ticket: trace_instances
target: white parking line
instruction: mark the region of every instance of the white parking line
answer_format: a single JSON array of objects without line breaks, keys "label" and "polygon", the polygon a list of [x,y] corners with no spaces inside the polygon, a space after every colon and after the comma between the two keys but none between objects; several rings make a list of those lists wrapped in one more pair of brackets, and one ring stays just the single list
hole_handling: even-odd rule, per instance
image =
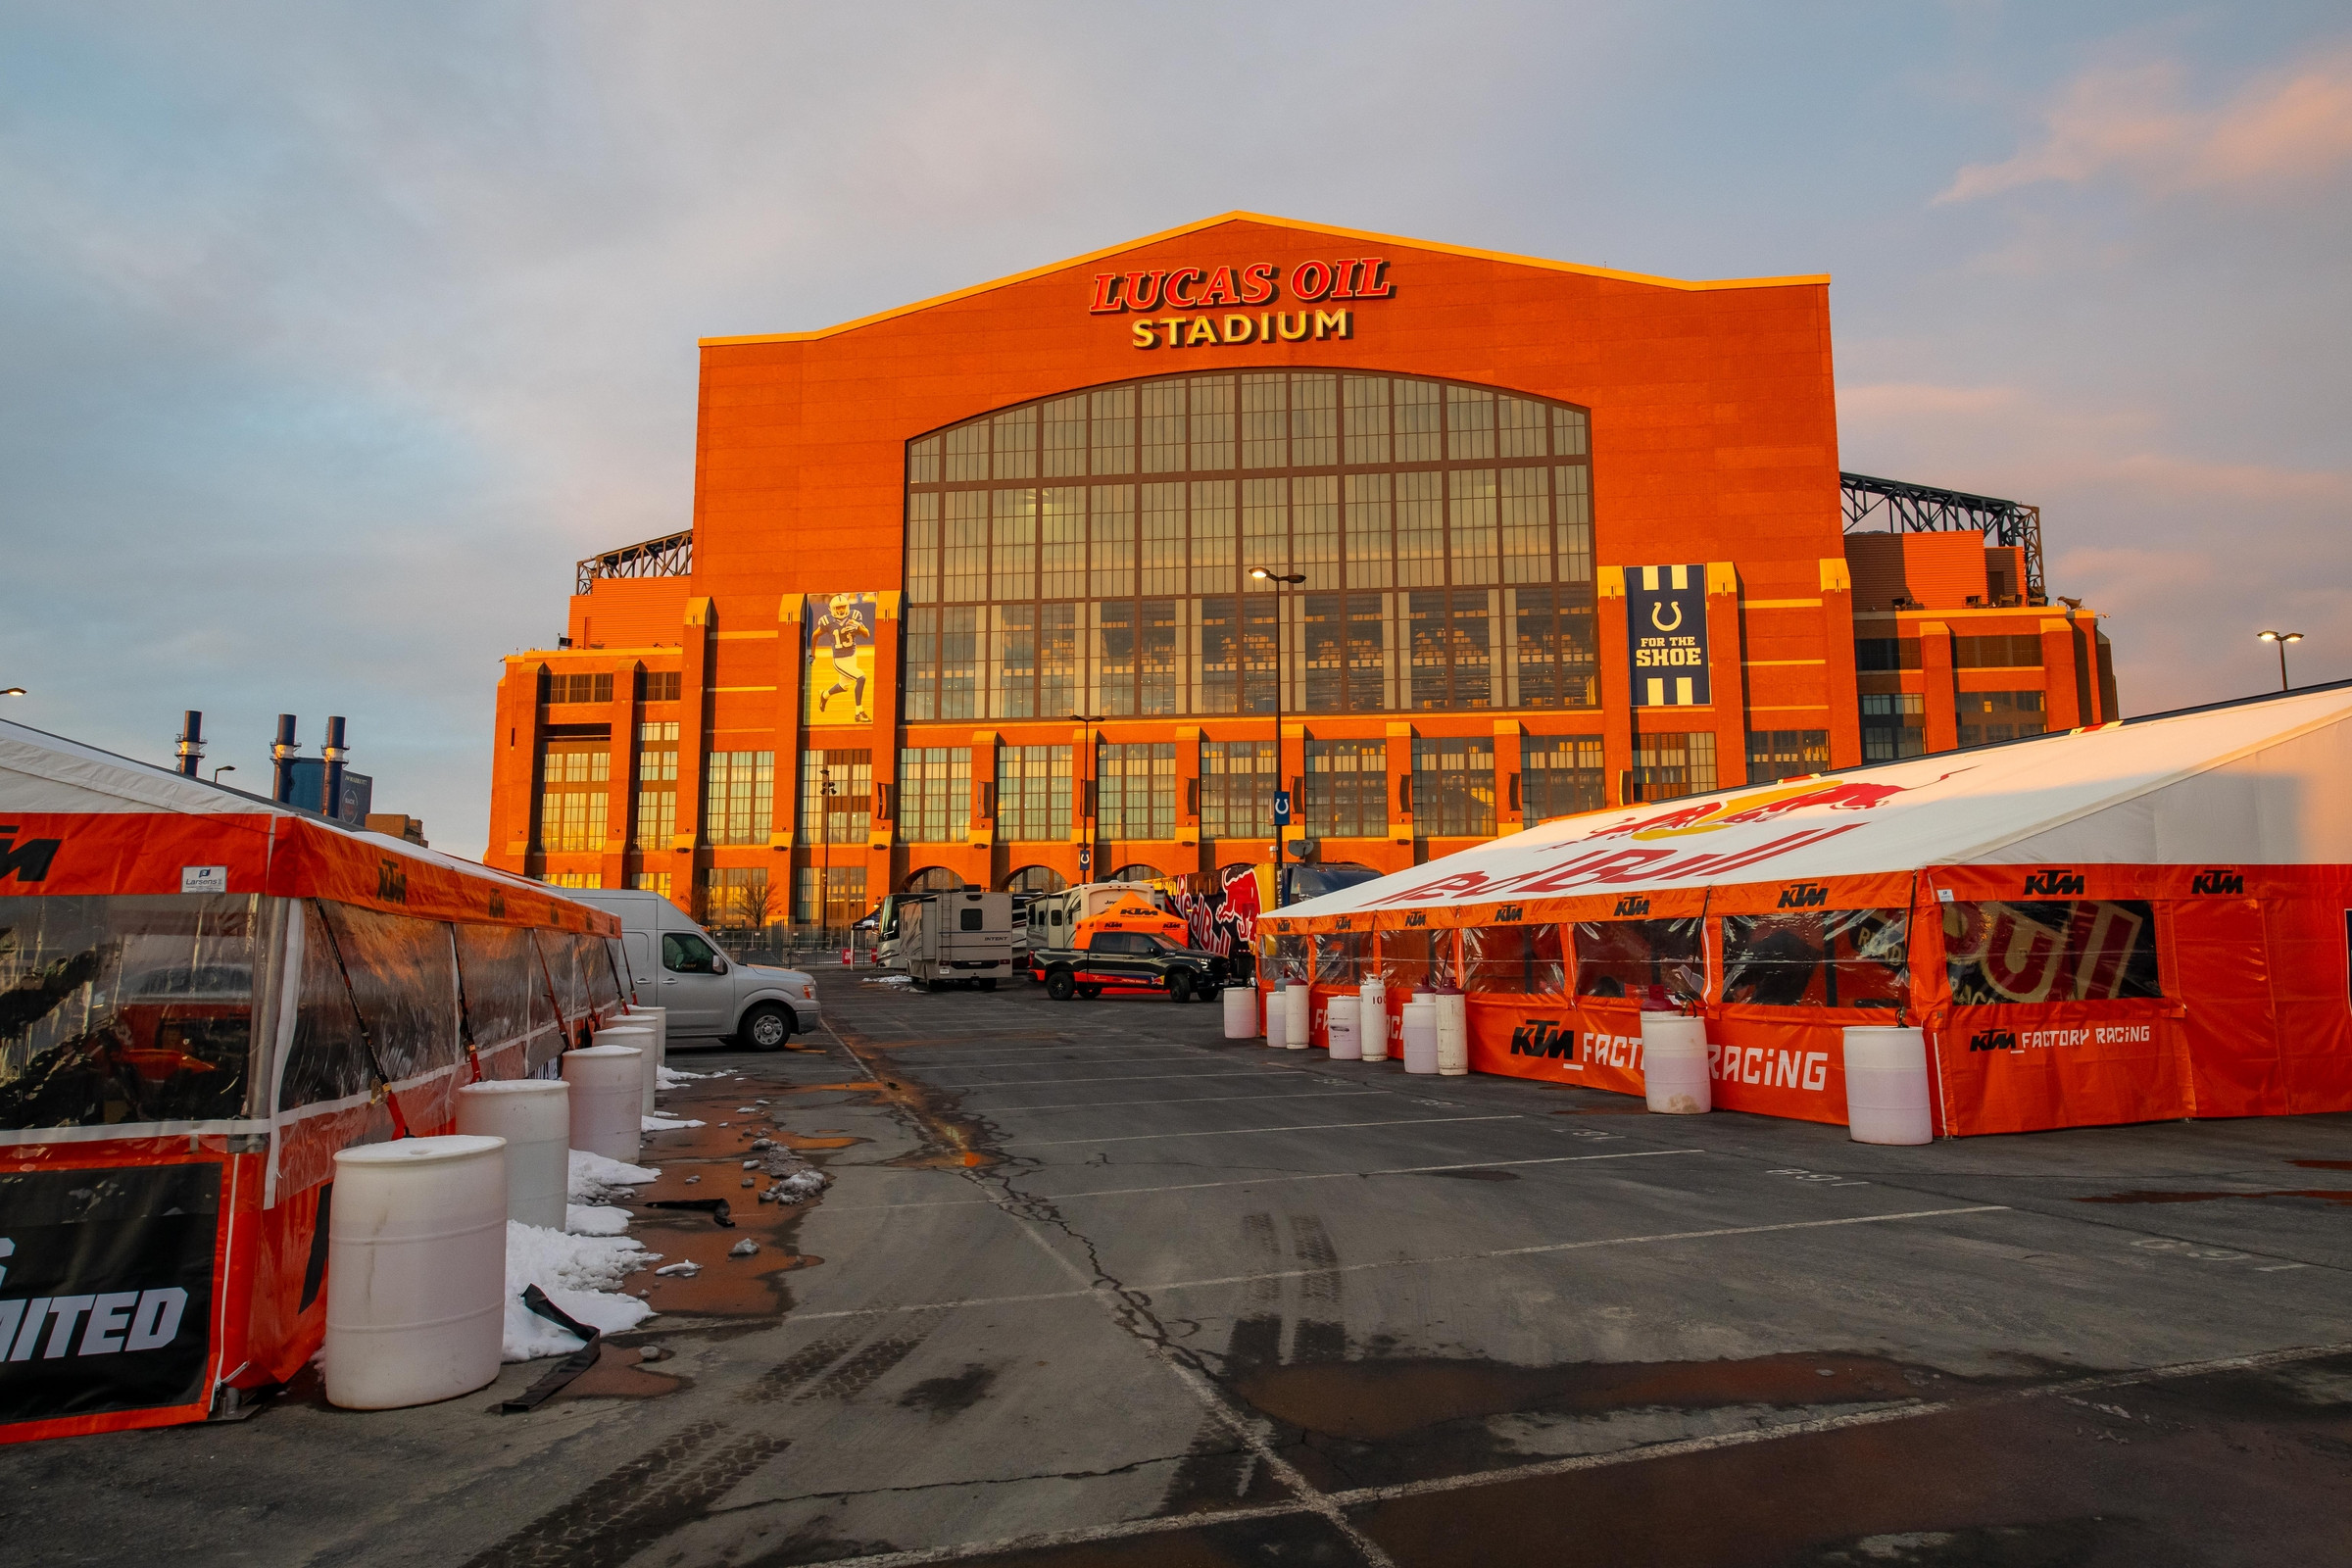
[{"label": "white parking line", "polygon": [[1058,1102],[1041,1105],[992,1105],[987,1108],[990,1115],[1020,1111],[1055,1110],[1158,1104],[1223,1103],[1245,1101],[1259,1103],[1271,1103],[1313,1099],[1393,1095],[1394,1091],[1375,1089],[1348,1089],[1296,1094],[1250,1095],[1232,1097],[1185,1097],[1108,1102]]},{"label": "white parking line", "polygon": [[[1179,1079],[1203,1079],[1245,1076],[1263,1078],[1279,1076],[1302,1076],[1309,1075],[1298,1069],[1282,1068],[1259,1068],[1242,1072],[1143,1075],[1116,1075],[1047,1080],[1003,1081],[966,1084],[939,1083],[932,1086],[944,1090],[959,1092],[970,1090],[1014,1087],[1042,1087],[1075,1083],[1161,1081]],[[922,1075],[928,1083],[929,1074]]]},{"label": "white parking line", "polygon": [[[1171,1281],[1127,1287],[1139,1293],[1150,1294],[1341,1274],[1561,1253],[1597,1249],[1742,1237],[1849,1226],[2009,1211],[2009,1205],[1971,1205],[1941,1209],[1895,1212],[1829,1219],[1621,1237],[1539,1245],[1476,1252]],[[1090,1298],[1097,1293],[1084,1289],[856,1309],[788,1313],[788,1322],[814,1321]]]},{"label": "white parking line", "polygon": [[[1230,1187],[1245,1187],[1402,1174],[1433,1174],[1450,1171],[1652,1157],[1709,1152],[1698,1148],[1623,1152],[1576,1156],[1549,1156],[1511,1160],[1483,1160],[1432,1165],[1263,1176],[1225,1180],[1031,1196],[1055,1203],[1113,1197],[1140,1196]],[[994,1199],[963,1199],[907,1203],[848,1204],[827,1202],[825,1211],[920,1209],[955,1206],[994,1206]]]},{"label": "white parking line", "polygon": [[1303,1130],[1340,1130],[1355,1128],[1523,1119],[1515,1113],[1494,1115],[1436,1118],[1419,1118],[1338,1124],[1304,1124],[1139,1135],[1124,1135],[1108,1138],[1058,1139],[1047,1141],[1020,1139],[1003,1141],[998,1147],[1043,1148],[1082,1144],[1087,1145],[1281,1132]]}]

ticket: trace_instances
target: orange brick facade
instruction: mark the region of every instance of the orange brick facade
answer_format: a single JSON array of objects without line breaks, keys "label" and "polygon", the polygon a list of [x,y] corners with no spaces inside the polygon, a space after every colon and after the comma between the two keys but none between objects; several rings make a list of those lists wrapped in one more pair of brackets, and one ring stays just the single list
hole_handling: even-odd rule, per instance
[{"label": "orange brick facade", "polygon": [[[1238,215],[823,331],[703,343],[691,576],[597,580],[571,603],[569,647],[511,657],[499,688],[489,863],[530,874],[605,886],[665,884],[681,906],[715,875],[762,872],[779,893],[755,918],[781,919],[793,872],[861,870],[863,904],[934,867],[988,887],[1034,866],[1073,882],[1132,863],[1179,874],[1266,858],[1274,830],[1204,835],[1200,787],[1203,744],[1280,740],[1280,779],[1303,779],[1310,742],[1387,742],[1386,828],[1320,844],[1319,858],[1391,870],[1466,846],[1417,823],[1404,783],[1418,741],[1472,737],[1492,744],[1494,831],[1528,825],[1520,777],[1525,750],[1565,737],[1598,742],[1606,805],[1633,787],[1641,735],[1712,733],[1717,785],[1741,784],[1758,732],[1821,734],[1831,767],[1864,760],[1863,699],[1913,712],[1929,750],[1958,745],[1971,690],[2041,689],[2051,729],[2115,716],[2092,620],[2020,601],[2014,562],[1974,535],[1872,536],[1850,554],[1842,524],[1827,278],[1690,284]],[[993,411],[1143,377],[1290,368],[1464,383],[1587,411],[1596,707],[1313,712],[1256,713],[908,719],[903,697],[910,443]],[[1638,710],[1628,650],[1627,568],[1703,563],[1710,703]],[[870,724],[810,729],[802,722],[807,596],[870,591],[878,596]],[[1163,838],[1112,840],[1090,828],[1091,735],[1102,744],[1173,743],[1173,825]],[[1072,749],[1066,832],[1008,841],[997,822],[999,756],[1037,746]],[[811,745],[868,754],[868,820],[857,843],[815,844],[800,816],[801,754]],[[968,756],[964,830],[957,842],[910,842],[901,825],[901,752]],[[706,757],[770,756],[764,842],[743,843],[742,817],[714,843]],[[651,825],[642,813],[646,741],[675,724],[674,819]],[[1154,281],[1154,311],[1105,309],[1102,277]],[[545,820],[555,752],[578,795],[560,829]],[[1857,669],[1856,639],[1902,644],[1882,669]],[[1353,298],[1299,299],[1320,262]],[[1988,646],[2009,662],[1989,671],[1954,663]],[[2041,667],[2023,667],[2023,637],[2040,640]],[[1171,278],[1197,311],[1157,299]]]}]

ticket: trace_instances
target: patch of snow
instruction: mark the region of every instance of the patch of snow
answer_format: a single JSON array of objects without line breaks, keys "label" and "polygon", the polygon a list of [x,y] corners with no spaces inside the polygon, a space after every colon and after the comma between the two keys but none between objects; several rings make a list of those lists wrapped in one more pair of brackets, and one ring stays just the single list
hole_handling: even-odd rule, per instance
[{"label": "patch of snow", "polygon": [[660,1276],[680,1276],[691,1277],[700,1273],[701,1265],[689,1260],[657,1268],[654,1272]]},{"label": "patch of snow", "polygon": [[829,1179],[824,1173],[811,1167],[785,1177],[768,1190],[777,1195],[776,1200],[786,1202],[799,1202],[814,1197],[823,1190]]},{"label": "patch of snow", "polygon": [[570,1150],[569,1154],[568,1187],[567,1197],[573,1201],[594,1202],[608,1196],[608,1189],[647,1184],[659,1178],[660,1170],[626,1163],[588,1151]]},{"label": "patch of snow", "polygon": [[740,1241],[729,1250],[728,1255],[732,1257],[747,1257],[757,1254],[760,1250],[759,1244],[754,1240],[747,1238]]},{"label": "patch of snow", "polygon": [[576,1320],[610,1334],[629,1330],[654,1314],[649,1304],[615,1290],[628,1275],[659,1260],[661,1255],[624,1237],[574,1235],[510,1221],[507,1232],[506,1292],[502,1359],[512,1362],[566,1353],[579,1348],[581,1340],[526,1308],[520,1299],[527,1286],[536,1284],[556,1305]]},{"label": "patch of snow", "polygon": [[692,1128],[707,1125],[703,1120],[673,1118],[656,1115],[641,1117],[641,1131],[646,1133]]},{"label": "patch of snow", "polygon": [[689,1081],[700,1080],[722,1075],[711,1073],[701,1073],[662,1066],[658,1069],[660,1089],[675,1088]]},{"label": "patch of snow", "polygon": [[613,1206],[598,1205],[567,1205],[565,1229],[568,1234],[600,1237],[616,1236],[624,1233],[631,1219],[627,1210]]},{"label": "patch of snow", "polygon": [[913,983],[910,975],[886,975],[862,980],[861,984],[875,986],[909,986]]}]

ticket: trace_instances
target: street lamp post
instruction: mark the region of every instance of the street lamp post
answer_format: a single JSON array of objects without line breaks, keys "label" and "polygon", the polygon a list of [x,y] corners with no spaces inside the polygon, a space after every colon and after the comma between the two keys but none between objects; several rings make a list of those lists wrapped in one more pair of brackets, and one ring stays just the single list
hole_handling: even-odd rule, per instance
[{"label": "street lamp post", "polygon": [[220,773],[237,770],[235,764],[220,764],[213,769],[213,782],[219,785]]},{"label": "street lamp post", "polygon": [[27,694],[26,689],[20,686],[11,686],[4,688],[0,688],[0,697],[22,697]]},{"label": "street lamp post", "polygon": [[1069,718],[1083,725],[1082,760],[1077,777],[1081,793],[1081,883],[1093,881],[1092,863],[1098,844],[1095,759],[1093,748],[1093,729],[1107,716],[1088,713],[1072,713]]},{"label": "street lamp post", "polygon": [[829,887],[832,803],[838,791],[838,781],[835,767],[825,766],[821,795],[820,840],[822,845],[822,867],[820,871],[818,921],[821,939],[828,947],[831,941],[829,922],[830,907]]},{"label": "street lamp post", "polygon": [[[1296,572],[1274,573],[1263,567],[1252,567],[1250,576],[1276,584],[1274,742],[1276,762],[1275,788],[1278,795],[1282,788],[1282,721],[1284,622],[1282,612],[1284,588],[1301,586],[1306,579],[1304,574]],[[1281,836],[1282,824],[1275,822],[1275,858],[1274,900],[1277,910],[1285,906],[1284,842]],[[1293,800],[1292,814],[1295,818],[1302,803]]]},{"label": "street lamp post", "polygon": [[2286,644],[2302,641],[2303,635],[2299,632],[2282,632],[2267,629],[2258,633],[2259,639],[2276,645],[2278,653],[2280,679],[2280,688],[2282,692],[2289,690],[2286,660]]}]

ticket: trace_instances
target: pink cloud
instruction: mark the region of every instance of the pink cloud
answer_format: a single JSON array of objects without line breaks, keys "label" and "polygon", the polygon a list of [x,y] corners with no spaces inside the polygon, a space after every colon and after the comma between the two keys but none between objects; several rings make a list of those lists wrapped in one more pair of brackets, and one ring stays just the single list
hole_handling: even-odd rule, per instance
[{"label": "pink cloud", "polygon": [[1938,204],[1977,200],[2041,182],[2082,183],[2106,176],[2120,176],[2157,193],[2311,180],[2328,175],[2352,159],[2352,50],[2336,50],[2262,77],[2218,108],[2198,109],[2183,104],[2182,72],[2173,63],[2095,68],[2074,78],[2044,114],[2040,138],[2004,161],[1965,166],[1936,200]]}]

